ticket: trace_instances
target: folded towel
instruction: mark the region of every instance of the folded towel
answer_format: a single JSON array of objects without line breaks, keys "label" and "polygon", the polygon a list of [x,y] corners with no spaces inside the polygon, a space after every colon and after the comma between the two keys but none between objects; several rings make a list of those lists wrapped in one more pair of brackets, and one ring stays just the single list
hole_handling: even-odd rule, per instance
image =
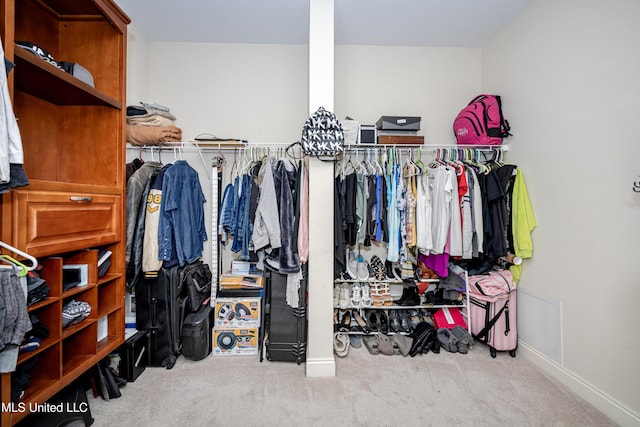
[{"label": "folded towel", "polygon": [[163,116],[156,114],[151,115],[127,117],[127,124],[134,125],[138,125],[158,127],[163,127],[174,126],[175,122]]},{"label": "folded towel", "polygon": [[182,139],[182,132],[180,128],[173,126],[154,127],[135,125],[126,125],[126,131],[127,141],[134,145],[162,145],[167,142],[180,142]]}]

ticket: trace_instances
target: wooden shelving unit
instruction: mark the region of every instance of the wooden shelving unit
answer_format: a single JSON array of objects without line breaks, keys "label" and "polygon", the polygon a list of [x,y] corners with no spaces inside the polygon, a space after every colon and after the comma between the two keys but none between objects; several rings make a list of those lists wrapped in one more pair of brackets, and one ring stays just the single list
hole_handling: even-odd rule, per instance
[{"label": "wooden shelving unit", "polygon": [[[42,266],[41,276],[50,288],[50,297],[27,308],[50,332],[36,351],[20,354],[17,367],[37,361],[30,373],[31,383],[21,400],[28,409],[30,404],[43,403],[121,345],[124,340],[125,253],[125,111],[126,45],[128,18],[112,0],[0,0],[0,33],[6,57],[16,64],[8,78],[9,90],[23,141],[24,167],[31,185],[13,189],[2,197],[1,237],[3,241],[37,258]],[[46,49],[59,61],[77,62],[92,73],[96,87],[91,86],[14,44],[17,40],[32,42]],[[79,323],[62,328],[62,309],[64,304],[73,299],[87,302],[91,307],[91,314]],[[88,264],[88,283],[80,287],[63,290],[63,268],[65,264]],[[101,278],[97,274],[98,248],[112,251],[110,272]],[[5,409],[11,401],[11,373],[5,373],[1,379],[1,401]],[[2,426],[13,425],[28,416],[28,411],[3,411],[1,415]]]}]

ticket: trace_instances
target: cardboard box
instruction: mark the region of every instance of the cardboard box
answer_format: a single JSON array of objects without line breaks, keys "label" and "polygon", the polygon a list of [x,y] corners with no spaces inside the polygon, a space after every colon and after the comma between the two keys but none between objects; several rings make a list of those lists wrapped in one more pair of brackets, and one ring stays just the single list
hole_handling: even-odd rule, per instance
[{"label": "cardboard box", "polygon": [[381,116],[379,120],[375,123],[378,130],[392,130],[411,131],[415,131],[420,130],[421,117],[397,116]]},{"label": "cardboard box", "polygon": [[261,318],[261,298],[217,298],[215,302],[214,323],[214,327],[234,328],[239,327],[259,327]]},{"label": "cardboard box", "polygon": [[213,356],[255,355],[258,355],[258,328],[236,328],[232,329],[215,327],[213,333]]},{"label": "cardboard box", "polygon": [[264,287],[264,277],[260,275],[253,275],[249,274],[245,275],[222,274],[220,280],[220,289],[259,289]]},{"label": "cardboard box", "polygon": [[437,310],[433,315],[433,319],[435,324],[437,328],[445,328],[450,329],[457,325],[467,329],[467,325],[464,317],[460,311],[458,307],[445,307]]},{"label": "cardboard box", "polygon": [[395,145],[424,145],[424,136],[414,135],[403,135],[391,134],[387,135],[385,134],[379,134],[378,137],[378,144]]}]

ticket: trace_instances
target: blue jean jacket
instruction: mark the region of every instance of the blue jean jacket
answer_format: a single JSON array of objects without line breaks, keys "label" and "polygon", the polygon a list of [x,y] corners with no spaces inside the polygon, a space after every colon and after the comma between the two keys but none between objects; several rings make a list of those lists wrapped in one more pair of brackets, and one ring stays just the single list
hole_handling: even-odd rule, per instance
[{"label": "blue jean jacket", "polygon": [[158,231],[159,259],[163,261],[171,261],[173,250],[180,266],[197,261],[202,256],[203,248],[203,242],[207,240],[207,235],[204,220],[204,205],[206,200],[200,184],[197,172],[184,160],[178,160],[165,173],[162,189],[163,196]]},{"label": "blue jean jacket", "polygon": [[241,260],[249,260],[249,244],[251,237],[251,233],[252,225],[249,219],[250,194],[251,188],[251,177],[248,175],[243,175],[241,179],[241,192],[236,211],[237,215],[236,220],[236,229],[234,233],[234,241],[231,249],[234,252],[241,252]]}]

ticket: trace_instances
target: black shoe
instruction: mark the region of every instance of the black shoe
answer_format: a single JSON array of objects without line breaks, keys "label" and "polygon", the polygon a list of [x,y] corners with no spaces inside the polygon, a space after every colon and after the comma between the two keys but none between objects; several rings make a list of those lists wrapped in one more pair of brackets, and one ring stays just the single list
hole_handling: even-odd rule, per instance
[{"label": "black shoe", "polygon": [[398,314],[401,328],[402,332],[410,333],[411,331],[411,322],[407,312],[407,310],[398,310]]},{"label": "black shoe", "polygon": [[387,260],[385,262],[385,272],[387,279],[392,280],[396,279],[395,278],[393,271],[393,263]]},{"label": "black shoe", "polygon": [[435,305],[435,292],[433,291],[429,291],[425,292],[425,305],[431,305],[429,306]]},{"label": "black shoe", "polygon": [[380,330],[381,322],[377,310],[368,310],[365,315],[365,319],[372,332],[376,332]]},{"label": "black shoe", "polygon": [[403,292],[401,297],[397,300],[394,300],[393,303],[395,305],[404,305],[404,303],[408,296],[408,287],[405,285],[403,288]]},{"label": "black shoe", "polygon": [[389,319],[385,310],[380,310],[378,314],[379,316],[380,321],[380,325],[379,332],[383,333],[384,334],[388,334],[389,332]]},{"label": "black shoe", "polygon": [[402,301],[399,301],[398,305],[405,306],[416,306],[420,305],[420,297],[418,293],[418,287],[413,283],[406,286],[403,295],[405,295],[404,299],[401,298]]},{"label": "black shoe", "polygon": [[350,311],[346,311],[342,318],[340,322],[339,328],[338,328],[340,332],[349,332],[351,327],[351,313]]},{"label": "black shoe", "polygon": [[389,318],[389,327],[391,331],[396,332],[400,332],[402,331],[402,327],[400,321],[400,319],[396,310],[389,310],[388,314]]}]

